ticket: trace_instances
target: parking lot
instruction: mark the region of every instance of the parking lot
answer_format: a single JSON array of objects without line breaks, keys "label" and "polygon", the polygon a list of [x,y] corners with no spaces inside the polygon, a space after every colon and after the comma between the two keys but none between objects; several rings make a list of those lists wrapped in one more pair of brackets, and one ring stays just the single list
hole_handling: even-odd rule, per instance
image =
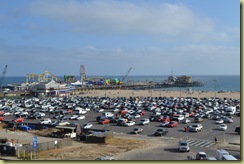
[{"label": "parking lot", "polygon": [[[15,110],[20,108],[29,113],[24,118],[23,123],[37,123],[46,118],[50,118],[54,122],[58,122],[62,120],[71,123],[77,123],[81,125],[88,123],[93,124],[92,129],[96,129],[109,130],[118,133],[132,135],[131,132],[134,128],[142,128],[144,133],[138,135],[150,137],[157,137],[153,135],[158,128],[167,128],[168,132],[165,137],[176,139],[178,140],[183,139],[187,139],[190,145],[199,147],[200,148],[209,149],[213,147],[215,137],[223,143],[240,143],[240,135],[235,132],[236,127],[240,126],[240,113],[238,116],[240,102],[237,100],[232,100],[218,99],[214,100],[210,99],[200,99],[188,98],[184,99],[176,98],[136,98],[132,98],[128,99],[124,98],[84,97],[86,98],[78,97],[73,98],[57,98],[37,99],[37,98],[17,100],[1,100],[1,107],[0,111],[7,113],[7,112],[12,111],[12,115],[4,116],[4,121],[11,121],[19,117],[14,115]],[[149,118],[153,115],[156,115],[156,109],[159,111],[161,116],[169,115],[171,119],[175,115],[182,115],[187,116],[187,113],[194,113],[189,117],[187,117],[191,123],[185,124],[179,121],[177,127],[160,127],[161,122],[155,121],[150,121],[149,125],[139,125],[140,120]],[[107,111],[114,115],[108,119],[112,119],[123,117],[135,121],[135,125],[129,126],[119,126],[115,123],[101,124],[97,122],[97,116],[103,116]],[[198,123],[203,125],[203,130],[199,132],[185,132],[184,129],[189,125],[195,124],[194,119],[200,114],[204,121]],[[234,123],[225,123],[228,127],[226,131],[219,130],[219,125],[213,118],[217,115],[223,117],[231,117]],[[237,109],[234,114],[230,116],[224,111],[227,106],[235,106]],[[27,118],[31,115],[39,112],[46,114],[40,118],[34,119]],[[86,119],[76,120],[69,120],[72,115],[84,115]],[[202,117],[208,110],[211,115],[207,118]],[[122,113],[122,111],[127,111],[131,110],[135,112],[128,116],[128,112]],[[77,108],[87,112],[83,114],[79,114]],[[130,116],[140,115],[139,118],[134,118]],[[62,111],[68,111],[63,113],[57,112],[62,110]]]}]

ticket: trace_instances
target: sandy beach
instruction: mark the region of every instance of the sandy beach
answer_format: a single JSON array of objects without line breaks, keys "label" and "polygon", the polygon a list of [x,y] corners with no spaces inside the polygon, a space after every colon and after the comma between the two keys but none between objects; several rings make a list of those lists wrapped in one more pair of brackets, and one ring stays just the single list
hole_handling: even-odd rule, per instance
[{"label": "sandy beach", "polygon": [[211,91],[196,91],[190,92],[182,90],[183,91],[174,91],[164,90],[160,91],[156,90],[94,90],[90,91],[85,91],[78,94],[78,95],[83,96],[94,96],[105,97],[103,96],[110,97],[156,97],[189,97],[202,98],[206,97],[209,98],[213,97],[220,98],[224,98],[231,99],[229,98],[236,99],[240,99],[240,92],[217,92]]}]

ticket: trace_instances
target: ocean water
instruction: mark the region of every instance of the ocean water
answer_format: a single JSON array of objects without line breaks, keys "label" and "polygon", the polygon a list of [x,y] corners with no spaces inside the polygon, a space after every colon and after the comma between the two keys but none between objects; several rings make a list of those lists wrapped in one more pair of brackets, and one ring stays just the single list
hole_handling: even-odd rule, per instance
[{"label": "ocean water", "polygon": [[[213,90],[220,91],[227,91],[240,92],[240,76],[238,75],[215,75],[217,76],[211,75],[212,76],[206,75],[194,75],[196,76],[192,76],[192,80],[195,81],[199,81],[203,82],[204,85],[200,87],[192,87],[192,90],[215,91]],[[162,81],[167,79],[169,77],[167,76],[129,76],[124,80],[126,81],[143,82],[147,81],[162,82]],[[26,78],[24,76],[21,76],[17,77],[5,77],[4,82],[4,86],[7,86],[7,84],[18,83],[26,82]],[[179,90],[183,88],[173,87],[175,88],[162,88],[165,90]],[[121,76],[103,76],[101,77],[112,78],[121,78]],[[62,80],[63,80],[63,76],[57,76]],[[76,78],[79,79],[78,75]]]}]

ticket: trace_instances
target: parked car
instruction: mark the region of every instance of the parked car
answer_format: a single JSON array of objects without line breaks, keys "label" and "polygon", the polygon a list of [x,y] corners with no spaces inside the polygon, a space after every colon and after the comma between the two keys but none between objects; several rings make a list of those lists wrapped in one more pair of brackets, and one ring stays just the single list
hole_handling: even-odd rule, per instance
[{"label": "parked car", "polygon": [[185,124],[190,123],[191,123],[191,120],[190,119],[186,119],[186,118],[180,121],[180,122]]},{"label": "parked car", "polygon": [[28,112],[24,111],[20,113],[19,116],[20,117],[27,117],[28,116]]},{"label": "parked car", "polygon": [[99,124],[106,124],[110,123],[110,120],[108,119],[103,119],[99,121]]},{"label": "parked car", "polygon": [[48,124],[52,125],[56,125],[54,126],[58,125],[58,121],[52,121],[52,122]]},{"label": "parked car", "polygon": [[135,122],[133,121],[128,121],[123,125],[126,126],[131,126],[135,125]]},{"label": "parked car", "polygon": [[189,152],[190,150],[189,143],[187,143],[187,141],[180,140],[179,143],[178,150],[181,152]]},{"label": "parked car", "polygon": [[166,127],[167,124],[169,124],[169,122],[164,122],[160,123],[161,128],[162,127]]},{"label": "parked car", "polygon": [[4,116],[5,112],[4,111],[0,111],[0,116]]},{"label": "parked car", "polygon": [[143,129],[141,128],[134,128],[131,132],[131,134],[138,134],[143,132]]},{"label": "parked car", "polygon": [[233,123],[234,122],[233,119],[229,118],[225,118],[223,119],[224,123]]},{"label": "parked car", "polygon": [[83,115],[81,115],[77,117],[76,120],[80,120],[85,119],[85,116]]},{"label": "parked car", "polygon": [[206,160],[207,158],[207,154],[204,152],[198,152],[196,155],[196,160]]},{"label": "parked car", "polygon": [[194,122],[198,123],[203,121],[204,120],[200,117],[195,117],[194,120]]},{"label": "parked car", "polygon": [[116,159],[112,156],[104,156],[100,157],[95,159],[96,160],[114,160]]},{"label": "parked car", "polygon": [[157,129],[154,134],[156,136],[160,136],[167,135],[168,131],[167,129],[159,128],[161,129]]},{"label": "parked car", "polygon": [[4,121],[2,120],[6,117],[0,116],[0,117],[0,121]]},{"label": "parked car", "polygon": [[58,121],[58,124],[56,125],[63,126],[71,124],[67,121],[63,120],[62,121]]},{"label": "parked car", "polygon": [[215,124],[220,124],[224,123],[224,120],[223,119],[219,119],[215,121],[217,123]]},{"label": "parked car", "polygon": [[13,114],[13,112],[12,111],[8,111],[4,113],[3,116],[12,116]]},{"label": "parked car", "polygon": [[50,118],[46,118],[42,120],[41,119],[40,124],[50,124],[52,122]]},{"label": "parked car", "polygon": [[170,122],[170,120],[169,116],[164,116],[160,118],[159,117],[158,121],[163,122]]},{"label": "parked car", "polygon": [[150,116],[149,120],[152,121],[159,121],[160,117],[160,116],[153,115],[151,116]]},{"label": "parked car", "polygon": [[188,126],[189,133],[190,132],[198,132],[203,130],[203,128],[202,124],[194,124],[190,126]]},{"label": "parked car", "polygon": [[142,119],[141,121],[140,119],[139,125],[147,125],[151,122],[150,121],[149,119]]},{"label": "parked car", "polygon": [[88,123],[83,125],[82,124],[81,128],[88,129],[90,129],[93,125],[90,123]]},{"label": "parked car", "polygon": [[240,133],[240,127],[236,127],[235,129],[235,133],[236,131],[239,135]]},{"label": "parked car", "polygon": [[225,124],[220,124],[219,129],[223,131],[226,131],[227,129],[227,125]]},{"label": "parked car", "polygon": [[24,121],[24,119],[25,118],[21,117],[13,120],[12,121],[16,123],[20,123]]},{"label": "parked car", "polygon": [[80,116],[78,115],[72,115],[71,117],[70,115],[70,120],[75,120]]},{"label": "parked car", "polygon": [[166,127],[177,127],[178,126],[178,122],[174,121],[170,121],[169,124],[166,125]]}]

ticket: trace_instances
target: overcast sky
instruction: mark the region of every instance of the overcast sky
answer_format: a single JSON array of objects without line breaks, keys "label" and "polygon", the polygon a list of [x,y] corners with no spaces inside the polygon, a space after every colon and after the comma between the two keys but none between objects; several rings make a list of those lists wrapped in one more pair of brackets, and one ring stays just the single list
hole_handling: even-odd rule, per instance
[{"label": "overcast sky", "polygon": [[131,66],[132,68],[130,75],[169,75],[172,68],[175,75],[240,75],[240,0],[234,0],[115,0],[0,0],[0,71],[2,72],[6,64],[8,64],[7,76],[24,76],[29,73],[39,74],[47,70],[56,75],[79,75],[80,64],[85,65],[87,75],[124,75]]}]

